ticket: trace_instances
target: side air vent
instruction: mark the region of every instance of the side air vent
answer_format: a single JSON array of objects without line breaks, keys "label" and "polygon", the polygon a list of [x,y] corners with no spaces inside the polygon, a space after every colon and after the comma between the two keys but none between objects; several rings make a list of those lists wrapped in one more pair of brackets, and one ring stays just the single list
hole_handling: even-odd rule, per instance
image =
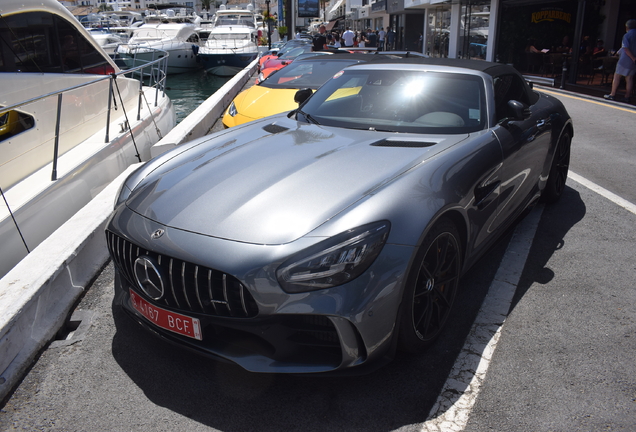
[{"label": "side air vent", "polygon": [[421,148],[433,146],[438,143],[432,142],[412,141],[390,140],[384,139],[371,144],[372,146],[389,147],[394,147],[417,148]]},{"label": "side air vent", "polygon": [[288,130],[288,128],[284,127],[274,124],[270,124],[264,127],[263,126],[263,130],[270,133],[275,134],[283,132]]}]

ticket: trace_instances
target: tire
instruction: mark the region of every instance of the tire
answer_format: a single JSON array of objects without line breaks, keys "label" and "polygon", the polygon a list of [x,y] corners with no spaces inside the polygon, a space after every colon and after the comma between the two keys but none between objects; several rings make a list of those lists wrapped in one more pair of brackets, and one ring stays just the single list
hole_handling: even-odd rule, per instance
[{"label": "tire", "polygon": [[451,311],[458,288],[461,266],[462,255],[457,228],[450,220],[443,219],[436,223],[426,236],[418,252],[408,278],[401,307],[400,321],[398,339],[398,346],[403,351],[416,353],[424,351],[441,333]]},{"label": "tire", "polygon": [[560,138],[555,152],[549,175],[543,194],[543,201],[549,204],[557,202],[560,198],[564,191],[569,169],[571,142],[571,138],[569,132],[564,132]]}]

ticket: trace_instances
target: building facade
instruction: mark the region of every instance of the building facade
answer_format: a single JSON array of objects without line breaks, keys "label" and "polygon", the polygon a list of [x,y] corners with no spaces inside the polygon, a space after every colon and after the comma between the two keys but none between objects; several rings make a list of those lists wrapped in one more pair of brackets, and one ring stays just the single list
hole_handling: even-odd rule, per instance
[{"label": "building facade", "polygon": [[[626,20],[636,18],[636,0],[374,0],[332,0],[331,11],[338,11],[329,20],[342,20],[355,29],[375,29],[390,27],[396,34],[395,49],[419,51],[434,57],[469,58],[508,63],[523,71],[531,69],[526,51],[531,41],[542,53],[567,51],[566,58],[569,63],[568,74],[570,81],[574,81],[585,65],[584,56],[597,44],[603,44],[608,52],[619,50]],[[546,71],[541,64],[541,71]]]}]

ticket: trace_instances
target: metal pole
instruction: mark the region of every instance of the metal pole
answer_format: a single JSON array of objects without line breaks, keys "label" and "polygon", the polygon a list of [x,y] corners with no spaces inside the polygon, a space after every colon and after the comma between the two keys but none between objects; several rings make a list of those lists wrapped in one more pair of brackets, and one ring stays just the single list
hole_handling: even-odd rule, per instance
[{"label": "metal pole", "polygon": [[576,80],[578,73],[578,65],[580,50],[580,46],[583,35],[583,27],[585,14],[586,0],[579,0],[578,4],[576,21],[575,24],[575,28],[574,41],[572,41],[572,58],[570,70],[569,78],[572,83],[576,84]]},{"label": "metal pole", "polygon": [[568,63],[567,57],[564,53],[563,57],[562,68],[562,74],[560,86],[560,90],[565,88],[565,83],[567,79]]},{"label": "metal pole", "polygon": [[57,114],[55,130],[54,152],[53,159],[52,175],[51,180],[56,182],[57,178],[57,164],[59,145],[59,134],[61,117],[62,101],[62,93],[58,94]]},{"label": "metal pole", "polygon": [[267,29],[268,45],[268,49],[271,50],[271,27],[270,6],[270,0],[266,0],[267,14],[266,21]]},{"label": "metal pole", "polygon": [[113,82],[116,78],[116,77],[115,73],[111,74],[111,78],[109,81],[109,91],[107,111],[106,124],[105,143],[109,143],[109,133],[110,117],[112,104],[113,86]]}]

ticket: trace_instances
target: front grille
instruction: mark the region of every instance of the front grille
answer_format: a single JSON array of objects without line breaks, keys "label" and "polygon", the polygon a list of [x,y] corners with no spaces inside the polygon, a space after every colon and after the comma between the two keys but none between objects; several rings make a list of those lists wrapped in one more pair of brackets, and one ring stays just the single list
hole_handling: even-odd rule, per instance
[{"label": "front grille", "polygon": [[248,318],[256,316],[258,312],[258,306],[249,292],[242,283],[232,276],[216,270],[211,269],[144,249],[107,230],[106,234],[109,252],[114,262],[131,285],[137,287],[134,269],[135,260],[142,255],[150,257],[158,263],[161,271],[166,278],[167,284],[163,297],[154,303],[162,304],[176,309],[206,314],[215,316]]}]

